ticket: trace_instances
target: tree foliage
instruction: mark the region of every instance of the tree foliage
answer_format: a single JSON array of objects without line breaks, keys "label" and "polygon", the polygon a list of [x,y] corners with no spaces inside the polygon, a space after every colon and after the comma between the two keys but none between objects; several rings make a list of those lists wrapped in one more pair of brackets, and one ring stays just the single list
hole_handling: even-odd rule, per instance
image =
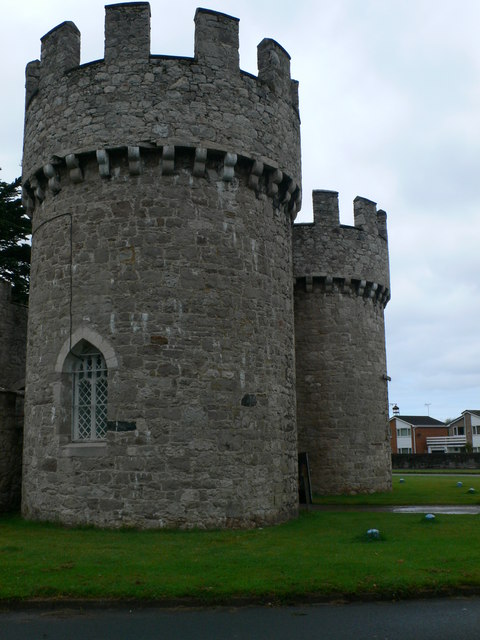
[{"label": "tree foliage", "polygon": [[26,214],[21,202],[20,191],[20,177],[10,183],[0,181],[0,278],[12,283],[12,296],[19,302],[27,303],[28,299],[30,264],[30,247],[29,238],[31,234],[31,222]]}]

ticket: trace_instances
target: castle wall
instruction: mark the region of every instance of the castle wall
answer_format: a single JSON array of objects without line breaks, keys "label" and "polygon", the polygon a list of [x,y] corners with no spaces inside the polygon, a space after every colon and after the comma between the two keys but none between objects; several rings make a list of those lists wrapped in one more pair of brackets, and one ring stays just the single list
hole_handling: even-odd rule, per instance
[{"label": "castle wall", "polygon": [[375,204],[363,198],[355,199],[355,227],[339,225],[337,192],[314,191],[314,224],[294,225],[295,323],[298,445],[300,451],[308,451],[313,490],[325,494],[367,492],[387,490],[391,487],[391,475],[384,321],[384,307],[390,297],[389,286],[388,253],[385,212],[377,212]]},{"label": "castle wall", "polygon": [[27,307],[11,301],[11,284],[0,280],[0,511],[8,511],[20,507],[23,424],[23,390],[25,374],[26,337],[27,327]]},{"label": "castle wall", "polygon": [[[288,54],[271,40],[259,45],[259,79],[238,70],[238,20],[209,11],[197,10],[194,60],[150,56],[148,41],[149,6],[145,3],[107,6],[105,60],[78,66],[79,35],[73,24],[65,22],[42,39],[42,61],[27,66],[27,106],[25,130],[24,199],[33,216],[33,230],[23,498],[23,513],[28,517],[108,526],[183,527],[249,526],[282,521],[296,515],[297,500],[291,233],[300,190],[299,127],[295,89],[289,75]],[[105,439],[79,442],[72,439],[72,363],[83,340],[103,353],[108,371],[108,427]],[[275,73],[261,69],[265,56],[273,59]]]},{"label": "castle wall", "polygon": [[4,512],[19,509],[21,496],[23,419],[23,398],[19,393],[0,389],[0,512]]},{"label": "castle wall", "polygon": [[11,301],[11,284],[0,279],[0,387],[5,389],[22,388],[25,375],[26,344],[27,326],[27,308],[23,305]]}]

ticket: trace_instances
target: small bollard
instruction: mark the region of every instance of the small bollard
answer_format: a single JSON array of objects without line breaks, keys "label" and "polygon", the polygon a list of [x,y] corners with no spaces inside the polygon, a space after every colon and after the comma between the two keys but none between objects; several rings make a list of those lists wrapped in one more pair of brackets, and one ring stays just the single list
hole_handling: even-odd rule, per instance
[{"label": "small bollard", "polygon": [[431,513],[429,513],[425,515],[425,520],[430,521],[431,521],[435,520],[435,515]]},{"label": "small bollard", "polygon": [[475,489],[472,487],[471,486],[468,490],[468,493],[473,494],[475,493]]},{"label": "small bollard", "polygon": [[456,484],[457,487],[461,487],[463,486],[463,482],[460,481],[459,480]]},{"label": "small bollard", "polygon": [[380,537],[380,533],[378,529],[373,528],[368,530],[367,531],[367,535],[368,539],[373,540],[378,540]]},{"label": "small bollard", "polygon": [[404,478],[400,478],[399,481],[399,483],[404,483],[405,481],[405,479]]}]

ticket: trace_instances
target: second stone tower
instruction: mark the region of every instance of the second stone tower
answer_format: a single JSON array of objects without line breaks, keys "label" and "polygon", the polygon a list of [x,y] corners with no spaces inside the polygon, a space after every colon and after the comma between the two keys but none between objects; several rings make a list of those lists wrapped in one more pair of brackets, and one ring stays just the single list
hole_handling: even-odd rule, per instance
[{"label": "second stone tower", "polygon": [[298,447],[309,455],[313,490],[323,494],[360,493],[391,489],[391,455],[388,425],[388,399],[384,317],[384,309],[390,297],[389,269],[386,214],[368,199],[357,197],[354,202],[354,226],[339,224],[338,194],[333,191],[313,191],[314,223],[294,225],[294,244],[296,364]]}]

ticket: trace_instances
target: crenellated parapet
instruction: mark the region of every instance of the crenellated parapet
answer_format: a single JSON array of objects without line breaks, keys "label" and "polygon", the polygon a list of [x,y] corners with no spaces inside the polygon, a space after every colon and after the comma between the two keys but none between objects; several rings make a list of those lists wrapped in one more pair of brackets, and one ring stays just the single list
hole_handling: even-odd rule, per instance
[{"label": "crenellated parapet", "polygon": [[177,157],[182,148],[194,155],[192,172],[198,178],[202,173],[202,163],[220,154],[223,164],[222,179],[234,178],[237,164],[233,159],[247,158],[251,165],[252,189],[265,182],[265,192],[286,192],[298,205],[301,180],[298,102],[298,84],[290,78],[290,56],[275,40],[265,39],[258,45],[258,78],[239,69],[239,19],[209,10],[198,9],[195,16],[194,58],[150,55],[150,5],[141,2],[106,6],[105,53],[102,60],[80,65],[80,33],[72,22],[64,22],[42,37],[41,59],[28,64],[26,71],[26,104],[24,163],[25,196],[30,208],[49,190],[54,194],[62,187],[66,167],[68,180],[81,181],[83,158],[92,153],[97,155],[102,177],[108,177],[107,156],[117,149],[129,150],[129,172],[140,172],[144,153],[154,149],[162,157],[162,174],[175,171]]},{"label": "crenellated parapet", "polygon": [[339,217],[338,192],[317,189],[313,194],[314,223],[294,225],[293,238],[294,276],[298,286],[303,286],[308,293],[317,287],[327,293],[339,293],[359,296],[385,306],[390,298],[390,293],[386,213],[382,210],[377,210],[375,202],[358,196],[354,202],[354,227],[340,224]]}]

